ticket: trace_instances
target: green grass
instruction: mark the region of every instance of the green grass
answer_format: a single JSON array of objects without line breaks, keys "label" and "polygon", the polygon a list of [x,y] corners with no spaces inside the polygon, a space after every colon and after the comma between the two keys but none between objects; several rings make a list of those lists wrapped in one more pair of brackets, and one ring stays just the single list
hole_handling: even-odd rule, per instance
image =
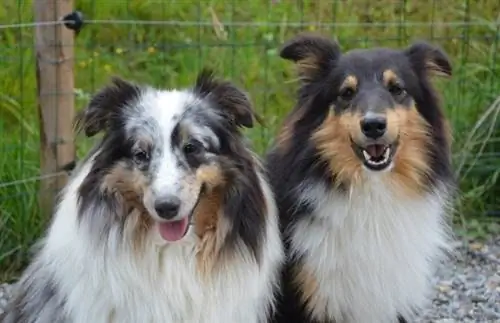
[{"label": "green grass", "polygon": [[[283,116],[293,105],[296,82],[293,66],[276,56],[279,44],[300,30],[314,30],[335,35],[345,50],[357,47],[381,46],[402,47],[417,38],[432,40],[445,48],[452,58],[455,71],[454,79],[436,82],[443,95],[447,114],[454,128],[454,163],[459,171],[461,194],[457,201],[458,222],[469,225],[477,235],[483,234],[494,218],[487,217],[487,212],[498,209],[500,157],[494,154],[500,149],[500,132],[496,123],[499,106],[488,109],[500,92],[499,2],[494,0],[469,1],[393,0],[374,0],[370,9],[366,1],[294,1],[290,0],[220,1],[188,1],[108,0],[100,2],[92,0],[75,0],[76,7],[92,20],[114,19],[159,21],[208,22],[202,26],[190,25],[90,24],[84,27],[75,42],[75,96],[78,109],[84,106],[90,94],[108,81],[113,74],[163,87],[185,86],[190,84],[201,67],[208,66],[239,84],[250,92],[258,112],[265,117],[266,127],[257,127],[248,132],[257,150],[262,153],[270,142]],[[38,128],[32,28],[0,28],[1,47],[0,62],[0,280],[13,277],[26,263],[30,246],[40,235],[48,220],[41,217],[37,204],[37,181],[26,181],[11,185],[7,183],[33,178],[38,174]],[[8,24],[33,22],[32,1],[7,0],[0,10],[0,22]],[[229,21],[258,22],[273,22],[256,26],[229,26]],[[89,148],[90,141],[78,138],[79,157]],[[430,22],[471,22],[468,27],[438,24]],[[301,21],[310,22],[301,28],[290,25]],[[321,23],[331,24],[340,23],[334,27],[322,27]],[[391,22],[392,26],[379,26]]]}]

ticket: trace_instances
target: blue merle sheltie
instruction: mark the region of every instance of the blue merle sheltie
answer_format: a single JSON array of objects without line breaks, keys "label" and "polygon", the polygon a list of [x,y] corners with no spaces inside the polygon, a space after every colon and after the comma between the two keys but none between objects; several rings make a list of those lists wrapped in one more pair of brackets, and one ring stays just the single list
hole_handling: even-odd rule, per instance
[{"label": "blue merle sheltie", "polygon": [[263,323],[272,309],[284,255],[279,229],[277,209],[266,173],[241,131],[242,127],[252,127],[257,117],[247,94],[230,82],[218,79],[208,70],[203,70],[192,88],[164,90],[137,84],[118,78],[95,95],[77,119],[78,128],[90,137],[102,132],[103,137],[77,168],[62,194],[54,218],[37,254],[17,285],[15,294],[0,322],[15,323]]},{"label": "blue merle sheltie", "polygon": [[290,40],[281,48],[280,57],[295,62],[300,79],[297,104],[287,117],[267,158],[271,184],[275,191],[288,261],[282,277],[283,288],[276,319],[280,323],[308,322],[323,323],[383,323],[411,321],[415,314],[426,306],[432,288],[430,281],[436,263],[449,247],[450,231],[446,220],[455,186],[450,164],[450,133],[436,91],[429,81],[432,75],[451,76],[452,68],[446,54],[439,47],[420,41],[400,50],[386,48],[358,49],[342,53],[338,43],[324,36],[304,33]]}]

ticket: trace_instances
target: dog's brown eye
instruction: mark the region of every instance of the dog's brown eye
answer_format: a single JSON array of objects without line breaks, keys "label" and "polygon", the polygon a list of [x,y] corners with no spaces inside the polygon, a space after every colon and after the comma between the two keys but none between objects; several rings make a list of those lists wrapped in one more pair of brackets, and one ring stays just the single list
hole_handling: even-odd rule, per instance
[{"label": "dog's brown eye", "polygon": [[145,163],[149,161],[149,154],[145,151],[141,150],[134,153],[134,160],[139,163]]},{"label": "dog's brown eye", "polygon": [[403,94],[405,90],[399,85],[397,84],[390,84],[388,87],[388,91],[394,96],[399,96]]},{"label": "dog's brown eye", "polygon": [[355,93],[354,89],[350,88],[346,88],[342,90],[339,95],[342,100],[347,101],[351,100],[354,97]]},{"label": "dog's brown eye", "polygon": [[187,143],[183,146],[183,152],[187,155],[196,153],[200,151],[202,146],[200,142],[194,140]]}]

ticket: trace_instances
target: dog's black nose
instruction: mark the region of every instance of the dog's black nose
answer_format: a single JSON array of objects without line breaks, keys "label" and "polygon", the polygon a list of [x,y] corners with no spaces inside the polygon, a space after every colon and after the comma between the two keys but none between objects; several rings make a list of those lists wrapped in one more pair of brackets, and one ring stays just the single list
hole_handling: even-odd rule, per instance
[{"label": "dog's black nose", "polygon": [[360,124],[363,134],[367,137],[372,139],[376,139],[384,135],[386,131],[387,127],[387,122],[385,117],[377,116],[372,116],[370,117],[366,117],[361,120]]},{"label": "dog's black nose", "polygon": [[166,219],[170,219],[176,216],[178,213],[181,203],[180,199],[176,197],[167,197],[169,198],[164,198],[157,201],[156,201],[155,205],[155,209],[157,213],[161,218]]}]

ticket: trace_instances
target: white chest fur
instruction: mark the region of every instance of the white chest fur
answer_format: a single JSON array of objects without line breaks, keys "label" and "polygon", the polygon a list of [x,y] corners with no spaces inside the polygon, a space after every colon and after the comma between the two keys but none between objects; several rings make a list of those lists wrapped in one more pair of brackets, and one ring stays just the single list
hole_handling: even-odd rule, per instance
[{"label": "white chest fur", "polygon": [[111,244],[119,239],[110,233],[108,247],[93,246],[83,230],[78,229],[76,215],[76,189],[82,178],[76,178],[65,194],[50,230],[39,260],[44,268],[54,276],[64,303],[64,310],[71,319],[71,323],[224,323],[258,323],[265,322],[266,313],[273,301],[276,284],[283,255],[277,221],[277,211],[269,188],[262,179],[269,212],[266,228],[266,238],[263,242],[261,263],[257,264],[243,249],[231,262],[223,266],[207,280],[207,277],[202,277],[196,265],[196,244],[194,238],[159,249],[152,241],[139,258],[133,251]]},{"label": "white chest fur", "polygon": [[327,192],[325,188],[317,185],[303,190],[303,200],[316,206],[314,213],[315,221],[302,221],[297,223],[292,230],[292,249],[304,256],[306,268],[314,277],[318,286],[315,303],[322,304],[312,312],[318,318],[335,318],[338,322],[361,323],[384,323],[396,321],[398,313],[411,318],[413,311],[427,305],[430,290],[429,280],[434,272],[434,264],[447,246],[447,227],[444,221],[445,200],[438,192],[415,199],[396,197],[383,183],[375,178],[345,195],[334,192]]},{"label": "white chest fur", "polygon": [[186,262],[186,257],[191,256],[195,259],[195,255],[186,248],[177,248],[177,250],[169,250],[159,259],[144,259],[144,265],[131,263],[129,259],[118,259],[112,256],[107,259],[96,256],[94,264],[82,265],[83,255],[64,266],[59,266],[58,276],[63,277],[62,292],[67,297],[66,310],[71,312],[72,323],[135,323],[140,322],[161,323],[218,323],[243,322],[254,323],[263,322],[257,313],[264,313],[266,302],[263,291],[269,287],[269,281],[260,275],[257,267],[250,264],[232,269],[217,277],[213,277],[213,281],[209,283],[197,276],[195,261]]}]

